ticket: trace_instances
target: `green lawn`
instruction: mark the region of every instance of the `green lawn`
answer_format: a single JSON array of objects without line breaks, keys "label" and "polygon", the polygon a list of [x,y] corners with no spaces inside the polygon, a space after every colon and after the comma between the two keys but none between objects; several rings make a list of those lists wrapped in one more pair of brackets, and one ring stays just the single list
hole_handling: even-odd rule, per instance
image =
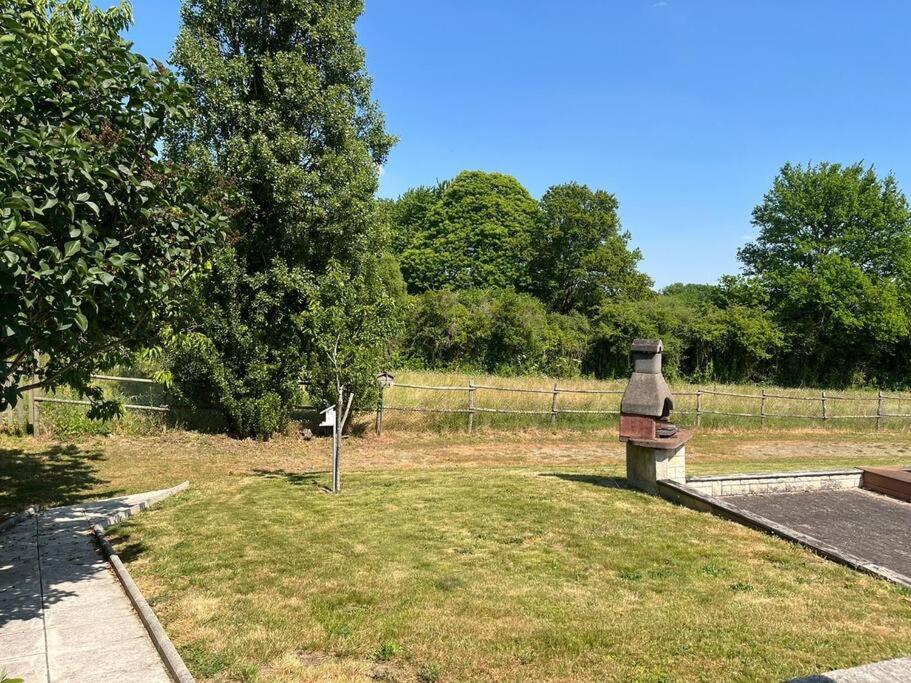
[{"label": "green lawn", "polygon": [[[623,488],[621,452],[611,438],[527,437],[463,440],[448,437],[346,441],[345,491],[339,498],[325,493],[325,441],[264,444],[176,433],[155,439],[99,439],[60,449],[47,442],[0,440],[0,480],[19,502],[30,496],[60,501],[166,486],[190,477],[192,489],[117,529],[116,545],[193,671],[201,681],[246,680],[277,681],[668,680],[775,680],[911,653],[911,593],[828,562],[783,541]],[[730,471],[732,462],[750,470],[760,462],[807,470],[822,461],[908,462],[900,440],[830,442],[827,452],[820,438],[717,435],[694,444],[692,461],[705,471]],[[13,507],[9,495],[0,506]]]}]

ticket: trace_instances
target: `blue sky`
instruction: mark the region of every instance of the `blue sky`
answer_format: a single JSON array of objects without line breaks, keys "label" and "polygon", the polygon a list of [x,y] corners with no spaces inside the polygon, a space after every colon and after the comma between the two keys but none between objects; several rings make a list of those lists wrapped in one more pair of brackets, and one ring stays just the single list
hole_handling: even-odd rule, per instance
[{"label": "blue sky", "polygon": [[[911,43],[911,3],[886,0],[770,0],[765,2],[701,0],[369,0],[358,29],[389,129],[401,138],[383,174],[381,195],[396,196],[411,186],[448,178],[466,168],[512,173],[537,197],[553,184],[574,180],[614,192],[620,200],[622,221],[645,256],[643,267],[660,287],[674,281],[709,282],[738,270],[735,250],[754,234],[749,217],[784,161],[866,161],[882,172],[893,171],[904,188],[911,192],[911,78],[906,47]],[[137,24],[130,34],[140,53],[166,59],[178,28],[179,0],[133,0]]]}]

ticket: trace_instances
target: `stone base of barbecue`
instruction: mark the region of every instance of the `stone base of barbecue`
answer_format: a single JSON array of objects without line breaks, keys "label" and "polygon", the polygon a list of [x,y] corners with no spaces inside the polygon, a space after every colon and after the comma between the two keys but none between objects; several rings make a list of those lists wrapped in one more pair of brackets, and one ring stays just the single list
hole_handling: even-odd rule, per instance
[{"label": "stone base of barbecue", "polygon": [[639,442],[629,441],[626,446],[627,478],[631,485],[647,492],[657,494],[657,481],[666,480],[681,484],[686,484],[686,443],[692,434],[684,433],[681,438],[676,438],[658,448],[655,442]]}]

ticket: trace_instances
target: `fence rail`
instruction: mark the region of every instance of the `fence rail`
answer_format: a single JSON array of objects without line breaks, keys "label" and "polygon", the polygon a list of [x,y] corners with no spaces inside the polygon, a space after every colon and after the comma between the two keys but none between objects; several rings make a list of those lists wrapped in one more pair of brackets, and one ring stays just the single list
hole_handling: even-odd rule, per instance
[{"label": "fence rail", "polygon": [[[91,402],[86,400],[61,398],[43,395],[39,389],[31,389],[26,392],[23,400],[19,401],[15,409],[9,408],[0,413],[0,424],[4,423],[17,425],[36,434],[40,434],[41,414],[41,405],[48,404],[92,406]],[[151,385],[160,385],[158,381],[148,378],[126,377],[98,374],[92,374],[91,379],[97,382],[110,382]],[[168,405],[153,405],[128,403],[123,405],[124,409],[130,411],[140,411],[162,413],[169,413],[172,408]]]},{"label": "fence rail", "polygon": [[[467,385],[436,386],[404,383],[383,388],[376,412],[376,432],[382,434],[385,412],[441,414],[454,414],[467,416],[468,433],[474,432],[478,414],[548,416],[552,425],[556,423],[560,415],[616,416],[620,414],[620,409],[585,409],[559,406],[559,397],[565,395],[621,396],[624,392],[616,389],[586,389],[563,387],[556,384],[551,388],[512,387],[477,384],[469,381]],[[675,398],[695,399],[695,409],[676,409],[673,414],[694,417],[699,427],[704,416],[716,416],[757,419],[765,426],[766,420],[810,420],[825,423],[831,420],[875,420],[878,430],[886,419],[911,419],[911,413],[890,413],[885,410],[886,401],[911,402],[911,395],[888,394],[880,391],[874,396],[844,396],[821,391],[818,396],[805,396],[769,393],[764,390],[759,394],[699,388],[695,390],[674,392]],[[454,393],[468,396],[464,407],[433,407],[417,405],[391,405],[387,402],[397,389]],[[479,406],[477,399],[480,391],[551,396],[550,409],[524,409]],[[705,397],[732,398],[757,402],[758,412],[738,410],[721,410],[704,407]],[[820,407],[818,415],[789,412],[767,412],[766,407],[769,400],[817,403]],[[829,402],[876,404],[876,413],[832,414]]]},{"label": "fence rail", "polygon": [[[620,414],[619,407],[596,409],[560,405],[560,397],[571,395],[604,396],[620,396],[624,391],[617,389],[594,389],[562,387],[556,382],[552,388],[516,387],[476,384],[470,381],[465,385],[441,386],[401,383],[383,389],[376,410],[376,433],[382,433],[385,412],[467,416],[468,433],[474,432],[478,415],[518,415],[547,417],[553,426],[561,416],[616,416]],[[762,390],[759,394],[698,388],[694,390],[673,392],[676,399],[695,399],[693,409],[679,409],[673,414],[695,418],[697,426],[701,425],[703,417],[712,416],[758,419],[764,426],[767,420],[798,420],[823,422],[850,420],[875,420],[877,429],[881,428],[885,420],[911,420],[911,413],[887,412],[886,402],[911,403],[911,395],[892,394],[879,391],[875,396],[847,396],[821,391],[818,396],[775,394]],[[90,401],[43,396],[36,390],[30,390],[24,401],[0,414],[0,421],[14,422],[30,428],[37,434],[40,421],[40,406],[44,404],[91,406]],[[390,405],[388,399],[399,390],[411,390],[464,395],[464,406]],[[479,392],[508,393],[550,397],[550,404],[525,408],[484,406],[478,403]],[[731,398],[757,402],[758,412],[733,409],[724,410],[705,406],[706,397]],[[818,414],[766,411],[768,401],[784,401],[819,404]],[[832,414],[830,402],[876,405],[876,413],[857,411],[851,414]],[[158,385],[154,379],[97,374],[91,376],[94,381]],[[123,406],[127,410],[169,413],[172,406],[129,403]]]}]

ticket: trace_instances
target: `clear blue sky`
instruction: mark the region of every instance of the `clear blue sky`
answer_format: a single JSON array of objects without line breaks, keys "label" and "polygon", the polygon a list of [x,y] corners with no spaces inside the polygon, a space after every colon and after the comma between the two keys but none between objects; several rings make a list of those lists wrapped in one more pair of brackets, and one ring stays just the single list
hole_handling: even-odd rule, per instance
[{"label": "clear blue sky", "polygon": [[[660,287],[674,281],[709,282],[737,270],[736,249],[753,234],[749,217],[783,162],[866,160],[882,172],[894,171],[903,187],[911,193],[911,72],[907,50],[911,40],[911,4],[900,0],[771,0],[762,2],[706,0],[369,0],[358,30],[390,130],[401,138],[383,174],[381,195],[396,196],[411,186],[448,178],[467,168],[514,174],[537,197],[553,184],[574,180],[614,192],[620,200],[623,223],[645,255],[643,266]],[[166,59],[178,27],[179,0],[133,0],[137,23],[131,34],[140,53]]]}]

